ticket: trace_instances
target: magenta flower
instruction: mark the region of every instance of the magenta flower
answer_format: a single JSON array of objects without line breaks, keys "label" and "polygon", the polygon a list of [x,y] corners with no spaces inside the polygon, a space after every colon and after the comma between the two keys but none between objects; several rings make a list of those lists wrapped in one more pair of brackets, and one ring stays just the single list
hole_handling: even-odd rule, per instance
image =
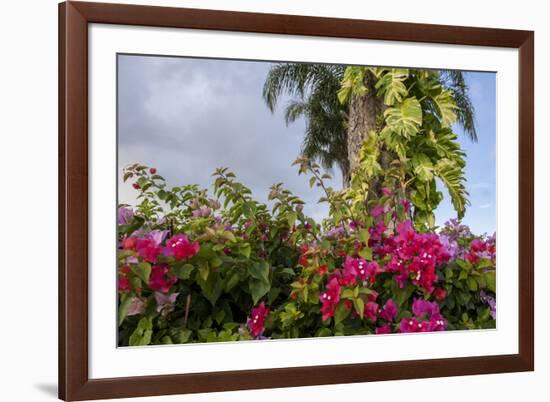
[{"label": "magenta flower", "polygon": [[269,313],[269,309],[265,306],[264,302],[252,309],[251,314],[247,321],[247,326],[250,333],[253,337],[257,338],[262,335],[265,328],[265,321]]},{"label": "magenta flower", "polygon": [[432,293],[438,280],[436,269],[450,260],[450,255],[440,241],[438,235],[431,233],[418,233],[414,230],[411,221],[407,220],[397,225],[397,235],[390,239],[386,239],[383,246],[375,247],[376,253],[383,257],[390,256],[390,260],[385,266],[386,271],[395,273],[394,278],[401,288],[408,279],[414,285],[428,293]]},{"label": "magenta flower", "polygon": [[155,244],[155,241],[149,238],[145,238],[141,239],[138,239],[136,245],[136,249],[139,255],[146,261],[151,263],[155,263],[159,254],[161,253],[161,248]]},{"label": "magenta flower", "polygon": [[364,312],[364,316],[369,320],[372,322],[376,322],[379,306],[376,302],[372,302],[367,302],[365,305]]},{"label": "magenta flower", "polygon": [[386,301],[380,312],[380,317],[385,320],[390,322],[394,320],[398,313],[398,310],[396,304],[391,298]]},{"label": "magenta flower", "polygon": [[392,193],[390,189],[386,187],[383,187],[381,191],[384,196],[390,196]]},{"label": "magenta flower", "polygon": [[400,325],[400,332],[419,332],[442,331],[447,328],[447,322],[440,313],[439,305],[435,302],[430,302],[423,299],[415,299],[413,302],[412,310],[415,317],[402,319]]},{"label": "magenta flower", "polygon": [[339,302],[340,298],[340,285],[337,278],[333,277],[329,282],[326,287],[326,292],[321,293],[319,297],[320,301],[322,305],[321,310],[323,320],[326,320],[334,315],[336,307]]},{"label": "magenta flower", "polygon": [[118,276],[117,287],[119,292],[125,292],[129,290],[130,290],[130,283],[128,278],[124,276],[120,276],[119,278]]},{"label": "magenta flower", "polygon": [[384,206],[376,206],[372,208],[371,207],[370,214],[375,218],[376,218],[383,214],[385,211]]},{"label": "magenta flower", "polygon": [[188,239],[184,234],[177,234],[172,237],[166,242],[166,246],[163,250],[163,254],[166,256],[173,256],[177,261],[190,258],[197,254],[200,248],[200,246],[198,242],[191,243]]},{"label": "magenta flower", "polygon": [[151,289],[159,291],[163,293],[168,293],[172,285],[173,285],[177,282],[177,278],[169,274],[169,269],[167,265],[163,264],[153,266],[149,279],[149,286]]},{"label": "magenta flower", "polygon": [[389,324],[385,324],[380,327],[378,327],[375,329],[375,333],[378,334],[387,334],[391,333],[391,325]]},{"label": "magenta flower", "polygon": [[422,332],[430,332],[430,323],[427,321],[419,321],[415,318],[403,318],[401,321],[399,330],[403,333]]}]

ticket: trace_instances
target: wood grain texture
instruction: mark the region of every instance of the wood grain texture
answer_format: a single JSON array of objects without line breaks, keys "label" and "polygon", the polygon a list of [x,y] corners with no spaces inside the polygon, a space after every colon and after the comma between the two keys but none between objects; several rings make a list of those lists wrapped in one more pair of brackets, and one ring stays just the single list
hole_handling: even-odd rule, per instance
[{"label": "wood grain texture", "polygon": [[[524,371],[534,369],[534,70],[534,33],[529,31],[338,19],[313,17],[95,3],[66,2],[59,5],[59,398],[66,400],[77,400],[203,392],[329,384]],[[504,47],[519,48],[519,211],[519,350],[518,354],[510,355],[287,368],[191,374],[182,374],[90,380],[88,374],[88,71],[88,23],[98,23],[314,36]]]}]

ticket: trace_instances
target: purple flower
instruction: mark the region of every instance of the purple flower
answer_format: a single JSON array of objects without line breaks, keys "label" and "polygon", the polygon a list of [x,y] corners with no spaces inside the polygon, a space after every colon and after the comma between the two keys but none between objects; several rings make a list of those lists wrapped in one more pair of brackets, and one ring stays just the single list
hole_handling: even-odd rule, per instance
[{"label": "purple flower", "polygon": [[192,216],[196,218],[205,218],[210,216],[212,212],[212,210],[211,208],[206,206],[203,206],[197,209],[196,209],[192,212]]},{"label": "purple flower", "polygon": [[145,301],[141,298],[137,297],[133,297],[130,302],[127,312],[127,316],[139,315],[144,313],[145,309]]},{"label": "purple flower", "polygon": [[454,240],[449,235],[445,234],[441,234],[440,236],[439,234],[439,239],[442,245],[449,255],[450,259],[454,259],[459,253],[459,248],[458,243]]},{"label": "purple flower", "polygon": [[484,303],[488,305],[490,309],[490,314],[493,320],[496,320],[496,302],[495,298],[489,295],[488,295],[482,290],[480,293],[480,300]]},{"label": "purple flower", "polygon": [[173,293],[168,295],[158,292],[154,293],[155,300],[157,304],[157,312],[160,312],[163,317],[174,310],[174,304],[176,300],[179,293]]},{"label": "purple flower", "polygon": [[132,220],[134,216],[134,212],[131,208],[123,207],[119,207],[117,213],[117,222],[119,225],[126,224],[130,223]]},{"label": "purple flower", "polygon": [[345,234],[345,230],[343,226],[332,227],[327,233],[327,236],[331,237],[340,238],[344,236]]},{"label": "purple flower", "polygon": [[156,246],[158,246],[163,242],[166,237],[168,233],[168,230],[154,230],[152,231],[146,235],[147,238],[153,241]]}]

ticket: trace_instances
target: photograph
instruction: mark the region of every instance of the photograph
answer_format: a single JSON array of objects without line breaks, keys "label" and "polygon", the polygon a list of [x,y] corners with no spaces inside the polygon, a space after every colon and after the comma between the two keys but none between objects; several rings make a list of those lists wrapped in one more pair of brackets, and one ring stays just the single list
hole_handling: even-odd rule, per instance
[{"label": "photograph", "polygon": [[497,327],[496,286],[496,72],[183,57],[119,53],[117,59],[117,200],[112,200],[117,222],[117,258],[112,267],[118,295],[117,347],[390,334],[469,330],[493,330]]}]

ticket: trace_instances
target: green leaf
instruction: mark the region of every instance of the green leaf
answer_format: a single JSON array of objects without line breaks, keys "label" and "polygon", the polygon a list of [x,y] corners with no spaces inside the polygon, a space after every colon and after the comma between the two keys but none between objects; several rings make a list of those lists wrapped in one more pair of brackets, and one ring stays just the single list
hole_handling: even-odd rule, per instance
[{"label": "green leaf", "polygon": [[225,291],[228,292],[232,290],[239,282],[240,278],[239,273],[235,271],[229,278],[226,283],[225,286]]},{"label": "green leaf", "polygon": [[250,258],[251,251],[251,247],[249,243],[245,243],[240,246],[240,251],[241,255],[245,256],[246,258]]},{"label": "green leaf", "polygon": [[177,278],[181,279],[185,279],[183,280],[189,279],[194,269],[194,266],[190,264],[186,263],[184,264],[178,264],[173,266],[172,271]]},{"label": "green leaf", "polygon": [[474,292],[478,290],[478,284],[476,280],[472,277],[468,277],[467,280],[467,284],[470,291]]},{"label": "green leaf", "polygon": [[197,280],[197,282],[201,288],[203,295],[214,307],[224,288],[224,284],[222,280],[217,276],[219,275],[215,272],[209,274],[207,280],[206,280],[201,277]]},{"label": "green leaf", "polygon": [[367,90],[364,84],[365,75],[366,71],[366,67],[358,66],[350,66],[345,69],[343,79],[341,83],[341,87],[337,94],[338,99],[341,104],[345,104],[348,102],[352,95],[357,96],[362,96],[366,94]]},{"label": "green leaf", "polygon": [[384,103],[389,106],[391,106],[402,101],[403,99],[408,93],[407,89],[404,83],[408,76],[408,69],[394,69],[396,68],[390,70],[379,79],[375,86],[378,96],[384,96]]},{"label": "green leaf", "polygon": [[467,192],[464,184],[466,180],[463,167],[455,161],[446,158],[442,158],[437,162],[434,168],[435,173],[445,185],[451,197],[452,204],[460,219],[464,216],[466,205],[470,204],[467,198],[469,194]]},{"label": "green leaf", "polygon": [[290,211],[286,213],[286,217],[289,227],[293,227],[297,218],[297,216],[296,212],[292,211]]},{"label": "green leaf", "polygon": [[126,317],[127,315],[128,309],[132,301],[132,297],[130,297],[127,295],[122,295],[121,298],[118,313],[118,325],[120,326]]},{"label": "green leaf", "polygon": [[402,103],[392,107],[387,108],[384,114],[385,120],[388,128],[402,136],[408,138],[412,137],[416,135],[422,123],[422,111],[420,103],[415,97],[411,97],[404,100]]},{"label": "green leaf", "polygon": [[353,303],[356,311],[359,316],[359,317],[363,317],[365,304],[364,303],[363,299],[358,297],[359,298],[354,299]]},{"label": "green leaf", "polygon": [[439,94],[432,98],[436,107],[436,111],[441,121],[442,127],[448,127],[455,123],[457,119],[457,115],[456,112],[457,108],[452,92],[448,90],[442,90]]},{"label": "green leaf", "polygon": [[269,291],[271,286],[269,282],[265,282],[261,280],[250,278],[249,281],[249,289],[253,300],[253,304],[256,305],[261,298],[266,295]]},{"label": "green leaf", "polygon": [[363,247],[358,253],[361,257],[367,260],[372,260],[372,249],[369,247]]},{"label": "green leaf", "polygon": [[354,297],[354,293],[352,289],[344,289],[341,295],[342,298],[348,299],[352,299]]},{"label": "green leaf", "polygon": [[344,303],[339,303],[337,307],[336,308],[334,316],[334,322],[335,326],[339,324],[348,317],[351,311],[347,308],[346,307]]},{"label": "green leaf", "polygon": [[487,288],[494,293],[496,293],[496,273],[493,271],[489,271],[491,272],[487,272],[484,274],[487,285]]},{"label": "green leaf", "polygon": [[142,346],[150,344],[153,331],[152,319],[147,317],[143,317],[138,323],[138,325],[131,335],[129,339],[129,346]]},{"label": "green leaf", "polygon": [[204,261],[200,261],[198,265],[199,275],[201,279],[205,281],[208,279],[210,271],[210,268],[208,262]]},{"label": "green leaf", "polygon": [[399,307],[403,306],[404,303],[409,300],[413,293],[415,288],[411,283],[407,282],[403,288],[400,288],[395,279],[392,282],[392,291],[395,296],[395,300]]},{"label": "green leaf", "polygon": [[419,153],[414,155],[411,161],[414,172],[417,178],[423,182],[430,182],[433,178],[433,165],[431,161],[427,155],[423,153]]},{"label": "green leaf", "polygon": [[131,264],[130,266],[133,273],[140,278],[143,282],[148,283],[151,272],[151,264],[150,264],[146,262],[142,262],[138,264]]},{"label": "green leaf", "polygon": [[250,276],[256,279],[261,280],[267,282],[269,282],[269,265],[267,262],[263,261],[261,262],[256,263],[249,268],[249,272]]}]

